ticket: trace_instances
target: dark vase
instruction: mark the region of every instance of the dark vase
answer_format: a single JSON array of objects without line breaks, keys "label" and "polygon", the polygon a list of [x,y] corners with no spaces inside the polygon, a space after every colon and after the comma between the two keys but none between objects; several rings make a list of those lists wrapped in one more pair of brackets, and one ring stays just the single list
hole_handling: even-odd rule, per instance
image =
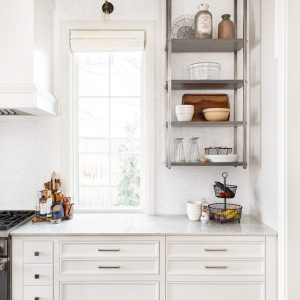
[{"label": "dark vase", "polygon": [[225,14],[223,15],[222,16],[222,20],[219,24],[218,29],[218,38],[221,39],[234,39],[235,37],[235,28],[234,24],[230,19],[230,14]]}]

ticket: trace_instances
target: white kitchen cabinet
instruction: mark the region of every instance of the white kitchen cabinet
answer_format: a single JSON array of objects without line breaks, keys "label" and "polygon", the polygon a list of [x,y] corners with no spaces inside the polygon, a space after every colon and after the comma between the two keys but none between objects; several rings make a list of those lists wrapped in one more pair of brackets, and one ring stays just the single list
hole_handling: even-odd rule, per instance
[{"label": "white kitchen cabinet", "polygon": [[100,282],[98,283],[63,283],[61,286],[61,299],[66,300],[80,300],[88,298],[90,300],[97,300],[101,299],[110,300],[128,300],[160,300],[159,289],[159,282]]},{"label": "white kitchen cabinet", "polygon": [[0,54],[0,109],[13,109],[22,114],[43,115],[56,114],[56,101],[53,95],[53,8],[53,0],[2,0],[0,12],[0,37],[1,41]]},{"label": "white kitchen cabinet", "polygon": [[265,290],[263,282],[188,282],[180,283],[167,283],[167,300],[198,300],[200,299],[211,300],[265,300]]},{"label": "white kitchen cabinet", "polygon": [[[32,300],[36,297],[47,300],[81,300],[87,298],[94,300],[101,298],[108,300],[194,300],[198,299],[215,300],[276,300],[276,237],[256,236],[105,236],[70,236],[13,236],[13,300]],[[39,278],[34,277],[38,274]]]}]

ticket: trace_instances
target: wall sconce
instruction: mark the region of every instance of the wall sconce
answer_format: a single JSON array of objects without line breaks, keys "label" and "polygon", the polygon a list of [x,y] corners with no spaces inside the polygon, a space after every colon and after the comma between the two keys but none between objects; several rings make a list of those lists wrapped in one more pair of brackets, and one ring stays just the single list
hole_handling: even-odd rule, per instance
[{"label": "wall sconce", "polygon": [[102,6],[102,10],[105,15],[105,18],[108,22],[109,18],[109,15],[114,11],[114,7],[112,3],[111,3],[106,0],[104,4]]}]

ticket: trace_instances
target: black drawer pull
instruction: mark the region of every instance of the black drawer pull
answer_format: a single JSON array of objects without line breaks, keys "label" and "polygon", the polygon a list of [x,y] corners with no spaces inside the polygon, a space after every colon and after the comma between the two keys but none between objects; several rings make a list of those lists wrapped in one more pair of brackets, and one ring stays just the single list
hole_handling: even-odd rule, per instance
[{"label": "black drawer pull", "polygon": [[40,298],[39,297],[35,297],[34,300],[40,300]]},{"label": "black drawer pull", "polygon": [[115,266],[98,266],[99,269],[119,269],[122,267],[119,265]]},{"label": "black drawer pull", "polygon": [[38,252],[34,252],[34,256],[36,256],[36,257],[40,255],[40,253]]},{"label": "black drawer pull", "polygon": [[40,275],[39,274],[35,274],[34,277],[35,279],[39,279],[40,277]]},{"label": "black drawer pull", "polygon": [[120,249],[98,249],[99,252],[120,252]]}]

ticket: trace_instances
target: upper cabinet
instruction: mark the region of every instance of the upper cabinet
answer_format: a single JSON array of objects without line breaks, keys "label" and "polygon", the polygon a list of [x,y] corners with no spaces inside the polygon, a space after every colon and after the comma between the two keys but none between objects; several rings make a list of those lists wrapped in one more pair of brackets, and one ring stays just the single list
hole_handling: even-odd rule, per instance
[{"label": "upper cabinet", "polygon": [[0,55],[0,111],[19,114],[42,115],[56,115],[56,101],[53,95],[53,13],[54,5],[52,0],[2,0],[0,10],[0,36],[1,40]]}]

